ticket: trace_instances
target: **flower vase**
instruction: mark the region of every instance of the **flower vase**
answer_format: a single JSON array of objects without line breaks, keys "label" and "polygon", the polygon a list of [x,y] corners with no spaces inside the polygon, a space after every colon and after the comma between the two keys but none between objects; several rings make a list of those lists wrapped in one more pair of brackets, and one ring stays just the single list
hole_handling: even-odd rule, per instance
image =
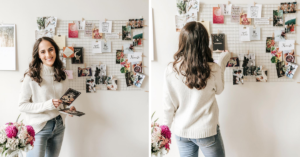
[{"label": "flower vase", "polygon": [[18,151],[15,151],[9,154],[7,157],[23,157],[23,155],[21,150],[16,150]]}]

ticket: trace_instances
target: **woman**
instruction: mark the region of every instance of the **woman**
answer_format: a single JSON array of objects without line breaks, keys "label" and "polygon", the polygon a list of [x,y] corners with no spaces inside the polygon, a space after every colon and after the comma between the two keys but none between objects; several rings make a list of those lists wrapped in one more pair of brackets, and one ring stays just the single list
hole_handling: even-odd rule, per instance
[{"label": "woman", "polygon": [[164,77],[164,116],[163,123],[171,127],[173,122],[173,127],[172,129],[176,137],[179,150],[181,157],[198,157],[198,150],[201,149],[205,157],[224,157],[225,153],[218,122],[219,112],[215,94],[221,94],[224,88],[224,72],[226,65],[230,58],[230,55],[227,51],[220,54],[219,59],[219,65],[213,62],[212,53],[211,49],[209,47],[209,36],[204,26],[197,22],[189,22],[182,28],[179,38],[179,49],[174,55],[174,62],[167,67]]},{"label": "woman", "polygon": [[[29,70],[25,73],[21,89],[19,100],[19,110],[25,114],[25,120],[27,125],[32,125],[36,133],[34,147],[32,150],[27,153],[27,157],[58,157],[59,155],[63,139],[65,127],[64,125],[65,115],[59,113],[58,109],[63,109],[64,107],[61,100],[58,99],[68,90],[68,81],[65,73],[62,69],[63,64],[59,58],[59,48],[52,38],[43,37],[38,39],[33,47],[32,60],[29,66]],[[75,107],[71,106],[70,110],[76,111]]]}]

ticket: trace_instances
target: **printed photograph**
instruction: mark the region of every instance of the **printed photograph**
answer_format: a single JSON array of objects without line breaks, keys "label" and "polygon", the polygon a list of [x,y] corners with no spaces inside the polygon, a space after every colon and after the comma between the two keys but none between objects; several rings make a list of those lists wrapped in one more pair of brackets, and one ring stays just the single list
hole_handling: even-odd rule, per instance
[{"label": "printed photograph", "polygon": [[[101,41],[101,52],[111,52],[111,41]],[[106,38],[106,35],[105,36]]]},{"label": "printed photograph", "polygon": [[197,11],[191,11],[187,13],[186,16],[186,22],[197,21],[198,13]]},{"label": "printed photograph", "polygon": [[220,51],[225,50],[225,34],[219,33],[221,34],[211,34],[213,47],[213,51],[217,51],[222,52]]},{"label": "printed photograph", "polygon": [[255,66],[255,54],[253,53],[249,53],[251,54],[245,54],[243,64],[245,64],[250,67],[251,66]]},{"label": "printed photograph", "polygon": [[267,70],[263,70],[262,73],[262,75],[258,76],[256,76],[256,82],[267,82]]},{"label": "printed photograph", "polygon": [[66,58],[71,58],[75,57],[74,51],[74,47],[63,47],[63,57]]},{"label": "printed photograph", "polygon": [[283,41],[287,40],[285,38],[286,34],[285,36],[285,30],[276,30],[274,31],[275,37],[275,42]]},{"label": "printed photograph", "polygon": [[111,33],[112,29],[112,21],[99,21],[99,32],[102,33]]},{"label": "printed photograph", "polygon": [[123,63],[122,61],[121,63],[121,67],[120,72],[122,73],[126,73],[130,72],[130,67],[131,63],[127,60],[129,59],[124,59]]},{"label": "printed photograph", "polygon": [[81,21],[74,21],[76,26],[78,30],[85,30],[85,20]]},{"label": "printed photograph", "polygon": [[102,80],[100,79],[103,79],[99,76],[95,76],[95,83],[96,85],[100,85]]},{"label": "printed photograph", "polygon": [[255,70],[254,71],[254,75],[257,76],[261,76],[262,74],[262,66],[257,66]]},{"label": "printed photograph", "polygon": [[123,46],[124,50],[124,54],[134,53],[133,52],[133,46],[134,48],[133,44],[124,44]]},{"label": "printed photograph", "polygon": [[78,67],[78,77],[81,77],[92,76],[92,71],[91,67],[83,68]]},{"label": "printed photograph", "polygon": [[272,58],[271,59],[271,63],[277,63],[278,61],[282,61],[282,54],[283,52],[279,50],[279,47],[271,47],[271,52]]},{"label": "printed photograph", "polygon": [[116,53],[116,64],[119,64],[124,61],[124,52],[121,50],[117,50]]},{"label": "printed photograph", "polygon": [[93,29],[92,34],[92,38],[95,39],[101,39],[103,34],[99,32],[99,28],[95,26]]},{"label": "printed photograph", "polygon": [[45,17],[37,17],[37,30],[43,30],[49,27],[55,28],[57,23],[57,17],[49,16]]},{"label": "printed photograph", "polygon": [[132,27],[130,28],[133,29],[143,28],[143,18],[139,19],[129,19],[129,20],[128,24]]},{"label": "printed photograph", "polygon": [[68,32],[68,37],[71,38],[78,38],[78,31],[77,27],[75,23],[69,23]]},{"label": "printed photograph", "polygon": [[243,13],[240,13],[240,25],[251,25],[251,18],[247,18],[247,14]]},{"label": "printed photograph", "polygon": [[96,93],[96,89],[95,86],[96,88],[95,79],[94,78],[87,78],[86,81],[86,93]]},{"label": "printed photograph", "polygon": [[131,29],[133,29],[129,26],[122,26],[122,40],[131,40],[132,36],[131,38]]},{"label": "printed photograph", "polygon": [[288,64],[286,67],[286,76],[292,79],[298,67],[298,65],[297,64],[289,63]]},{"label": "printed photograph", "polygon": [[283,12],[284,14],[289,13],[296,13],[297,9],[297,2],[282,2],[280,5],[280,9],[284,11]]},{"label": "printed photograph", "polygon": [[239,23],[240,21],[240,17],[241,7],[232,5],[231,14],[231,22],[234,22]]},{"label": "printed photograph", "polygon": [[239,67],[239,58],[237,57],[234,57],[230,58],[230,59],[228,63],[227,63],[226,67]]},{"label": "printed photograph", "polygon": [[285,70],[286,72],[285,63],[282,61],[278,61],[276,64],[276,69],[278,78],[285,76]]},{"label": "printed photograph", "polygon": [[68,106],[72,104],[78,97],[78,96],[82,93],[71,88],[70,87],[60,99],[61,100],[63,105],[68,105]]},{"label": "printed photograph", "polygon": [[198,12],[199,10],[200,4],[200,0],[189,0],[184,2],[187,2],[187,10],[188,14],[190,12]]},{"label": "printed photograph", "polygon": [[15,47],[14,43],[15,41],[15,31],[14,33],[15,29],[14,26],[1,26],[0,24],[0,47]]},{"label": "printed photograph", "polygon": [[145,75],[140,73],[136,73],[134,77],[134,84],[135,86],[140,88],[142,84],[145,77]]},{"label": "printed photograph", "polygon": [[266,52],[269,53],[271,52],[271,47],[274,47],[275,45],[275,41],[273,37],[267,37],[266,42]]},{"label": "printed photograph", "polygon": [[180,32],[183,27],[184,27],[187,22],[186,21],[186,17],[183,15],[175,15],[175,22],[176,28],[176,32]]},{"label": "printed photograph", "polygon": [[187,13],[187,9],[186,9],[188,5],[186,0],[176,0],[176,4],[178,13],[179,15],[183,15]]},{"label": "printed photograph", "polygon": [[143,73],[143,69],[142,66],[143,68],[142,61],[138,61],[140,62],[132,62],[132,67],[133,71],[139,73]]},{"label": "printed photograph", "polygon": [[133,46],[142,46],[143,38],[143,32],[141,31],[134,31],[133,34]]},{"label": "printed photograph", "polygon": [[83,47],[74,47],[74,57],[72,59],[72,64],[83,64],[84,63],[83,60]]},{"label": "printed photograph", "polygon": [[295,33],[296,19],[296,17],[285,17],[285,33]]},{"label": "printed photograph", "polygon": [[283,53],[283,60],[286,66],[289,64],[287,63],[296,63],[294,50],[284,50]]},{"label": "printed photograph", "polygon": [[109,84],[107,84],[107,90],[115,90],[113,91],[117,90],[117,79],[111,78],[113,79],[111,79]]},{"label": "printed photograph", "polygon": [[224,22],[224,15],[222,15],[221,10],[221,8],[217,7],[213,7],[213,23],[216,24],[223,24]]},{"label": "printed photograph", "polygon": [[283,11],[281,10],[277,11],[279,10],[273,10],[273,26],[283,26]]},{"label": "printed photograph", "polygon": [[221,4],[221,8],[223,16],[224,15],[231,15],[232,5],[233,4]]},{"label": "printed photograph", "polygon": [[133,72],[127,72],[125,75],[126,83],[127,87],[134,85],[133,84],[134,77],[133,76]]},{"label": "printed photograph", "polygon": [[243,78],[244,78],[243,74],[243,70],[241,69],[233,69],[233,85],[238,85],[243,84]]},{"label": "printed photograph", "polygon": [[92,72],[94,75],[94,77],[101,76],[107,75],[106,74],[106,65],[104,64],[100,64],[102,65],[94,65],[90,68],[92,68]]},{"label": "printed photograph", "polygon": [[256,69],[256,66],[245,66],[247,67],[243,67],[243,75],[246,76],[255,76],[255,73],[254,73]]},{"label": "printed photograph", "polygon": [[105,84],[106,85],[107,84],[107,80],[108,76],[100,76],[100,82],[101,80],[100,84]]},{"label": "printed photograph", "polygon": [[67,109],[60,109],[59,112],[65,114],[67,114],[80,117],[81,116],[85,115],[85,113],[78,111],[76,111],[72,110],[71,112],[70,108],[65,108]]}]

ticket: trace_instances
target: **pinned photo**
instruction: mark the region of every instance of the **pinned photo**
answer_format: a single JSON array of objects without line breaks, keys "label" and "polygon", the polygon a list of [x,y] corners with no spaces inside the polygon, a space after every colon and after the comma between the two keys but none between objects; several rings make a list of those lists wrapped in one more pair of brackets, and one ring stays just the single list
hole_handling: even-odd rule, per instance
[{"label": "pinned photo", "polygon": [[286,66],[289,64],[287,63],[296,63],[295,58],[294,50],[284,50],[283,53],[283,60]]},{"label": "pinned photo", "polygon": [[85,20],[81,21],[75,21],[75,24],[78,30],[85,30]]},{"label": "pinned photo", "polygon": [[100,76],[105,76],[106,74],[106,65],[104,64],[100,64],[102,65],[93,65],[92,68],[92,72],[93,72],[95,77]]},{"label": "pinned photo", "polygon": [[127,60],[129,59],[124,59],[123,63],[122,61],[121,63],[121,67],[120,72],[122,73],[126,73],[130,72],[130,67],[131,63]]},{"label": "pinned photo", "polygon": [[188,12],[185,16],[186,16],[186,22],[197,21],[197,15],[198,17],[197,11],[190,11],[192,12]]},{"label": "pinned photo", "polygon": [[131,27],[131,29],[134,29],[143,28],[143,18],[139,19],[129,19],[129,23],[128,23]]},{"label": "pinned photo", "polygon": [[107,90],[115,90],[113,91],[117,90],[117,79],[112,79],[111,82],[111,84],[107,84]]},{"label": "pinned photo", "polygon": [[236,85],[243,84],[243,78],[244,78],[243,74],[243,70],[241,69],[233,69],[233,85]]},{"label": "pinned photo", "polygon": [[133,31],[133,46],[142,46],[143,38],[143,32],[139,31],[135,31],[134,33]]},{"label": "pinned photo", "polygon": [[132,86],[133,85],[134,77],[133,72],[127,72],[125,75],[126,83],[127,87]]},{"label": "pinned photo", "polygon": [[213,23],[216,24],[224,24],[224,15],[222,15],[222,13],[221,8],[217,7],[213,7]]},{"label": "pinned photo", "polygon": [[240,25],[251,25],[251,18],[247,18],[247,14],[243,13],[240,13]]},{"label": "pinned photo", "polygon": [[280,9],[284,11],[283,12],[284,14],[289,13],[296,13],[297,9],[297,2],[282,2],[280,5]]},{"label": "pinned photo", "polygon": [[257,66],[254,72],[254,75],[257,76],[261,76],[262,74],[262,66]]},{"label": "pinned photo", "polygon": [[275,41],[273,37],[267,37],[266,42],[266,52],[269,53],[271,52],[271,48],[275,46]]},{"label": "pinned photo", "polygon": [[282,54],[283,52],[279,50],[279,47],[271,47],[271,52],[272,58],[271,59],[271,63],[277,63],[278,61],[282,61]]},{"label": "pinned photo", "polygon": [[119,64],[124,61],[124,52],[121,50],[117,50],[116,53],[116,64]]},{"label": "pinned photo", "polygon": [[296,17],[285,17],[285,33],[295,33],[296,19]]},{"label": "pinned photo", "polygon": [[288,64],[286,68],[286,76],[292,79],[298,67],[298,65],[297,64],[289,63]]},{"label": "pinned photo", "polygon": [[86,81],[86,93],[93,93],[91,92],[96,93],[96,87],[95,89],[96,86],[94,78],[87,78]]},{"label": "pinned photo", "polygon": [[83,47],[74,47],[74,57],[72,59],[72,64],[83,64]]},{"label": "pinned photo", "polygon": [[74,56],[74,47],[63,47],[63,57],[66,58],[73,58]]},{"label": "pinned photo", "polygon": [[82,93],[71,88],[70,87],[60,99],[61,101],[62,99],[62,104],[64,105],[68,105],[68,106],[72,104],[79,96],[79,95]]},{"label": "pinned photo", "polygon": [[283,26],[283,11],[281,10],[273,10],[273,26]]},{"label": "pinned photo", "polygon": [[285,30],[275,30],[275,42],[283,41],[287,40],[285,38],[286,34],[285,36]]},{"label": "pinned photo", "polygon": [[285,67],[285,63],[282,61],[278,61],[276,64],[276,69],[278,78],[285,76],[286,68]]},{"label": "pinned photo", "polygon": [[78,67],[78,77],[81,77],[92,76],[92,71],[91,67],[83,68]]},{"label": "pinned photo", "polygon": [[52,16],[48,16],[46,17],[37,17],[37,30],[43,30],[49,28],[49,27],[54,28],[56,27],[57,23],[57,17]]},{"label": "pinned photo", "polygon": [[267,72],[268,71],[264,70],[262,71],[262,75],[258,76],[256,76],[256,82],[267,82]]},{"label": "pinned photo", "polygon": [[234,57],[230,58],[230,59],[227,64],[226,67],[239,67],[239,58],[237,57]]},{"label": "pinned photo", "polygon": [[132,68],[134,72],[143,73],[143,68],[142,61],[138,61],[140,62],[132,62]]},{"label": "pinned photo", "polygon": [[133,52],[133,44],[124,44],[123,48],[124,46],[124,54],[134,53]]},{"label": "pinned photo", "polygon": [[101,41],[101,52],[111,52],[111,41]]},{"label": "pinned photo", "polygon": [[131,40],[132,36],[131,38],[131,27],[129,26],[122,26],[122,40]]},{"label": "pinned photo", "polygon": [[95,26],[94,27],[92,33],[92,38],[95,39],[101,39],[103,34],[99,32],[99,28]]},{"label": "pinned photo", "polygon": [[78,38],[78,31],[77,27],[75,23],[69,23],[68,32],[68,37],[71,38]]},{"label": "pinned photo", "polygon": [[183,15],[175,15],[175,22],[176,28],[176,32],[180,32],[183,27],[184,27],[187,22],[186,21],[186,17]]},{"label": "pinned photo", "polygon": [[144,79],[145,79],[145,75],[140,73],[136,73],[134,76],[134,84],[135,86],[140,88],[142,84]]}]

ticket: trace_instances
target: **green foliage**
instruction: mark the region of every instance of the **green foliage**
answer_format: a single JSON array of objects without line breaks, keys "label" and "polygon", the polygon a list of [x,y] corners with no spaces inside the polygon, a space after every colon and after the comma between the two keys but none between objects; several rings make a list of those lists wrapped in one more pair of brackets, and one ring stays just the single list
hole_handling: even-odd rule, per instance
[{"label": "green foliage", "polygon": [[45,29],[45,18],[41,18],[37,19],[38,28],[41,29]]},{"label": "green foliage", "polygon": [[180,15],[181,14],[186,13],[186,3],[182,1],[178,3],[177,2],[177,7],[179,10]]}]

